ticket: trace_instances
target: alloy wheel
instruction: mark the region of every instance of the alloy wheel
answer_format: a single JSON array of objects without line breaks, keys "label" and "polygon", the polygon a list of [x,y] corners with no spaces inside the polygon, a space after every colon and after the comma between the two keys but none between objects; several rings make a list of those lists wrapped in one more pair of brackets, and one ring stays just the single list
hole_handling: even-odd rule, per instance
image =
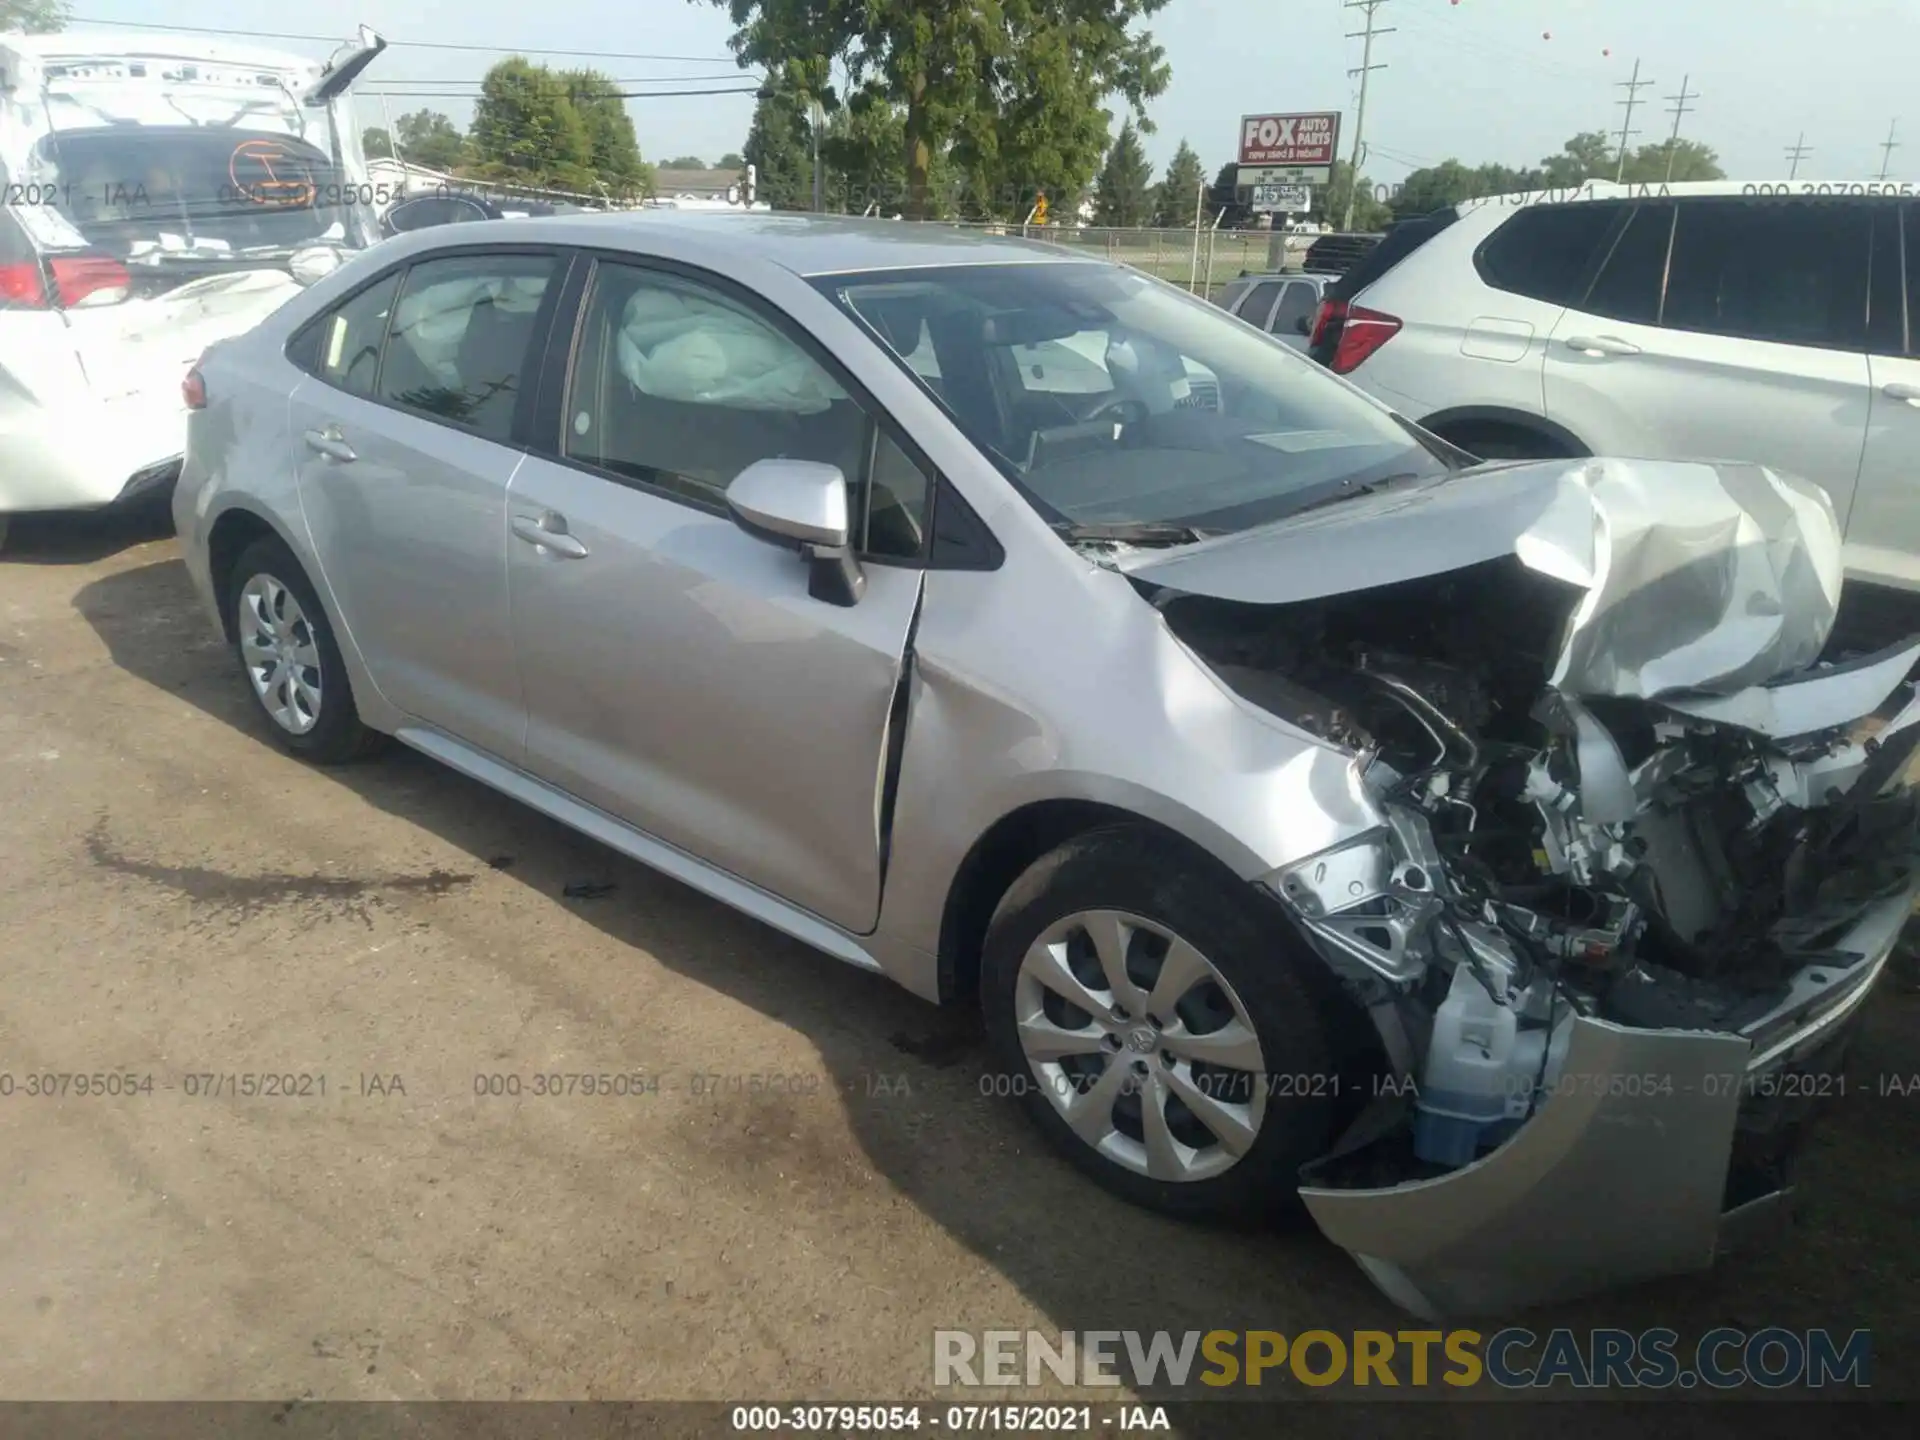
[{"label": "alloy wheel", "polygon": [[239,645],[244,664],[256,694],[273,721],[292,735],[307,735],[320,720],[323,691],[321,658],[312,626],[293,591],[272,576],[259,573],[248,580],[240,592],[238,605]]},{"label": "alloy wheel", "polygon": [[1251,1149],[1260,1132],[1268,1094],[1264,1055],[1248,1012],[1223,975],[1198,949],[1155,921],[1119,910],[1074,912],[1047,928],[1025,951],[1015,983],[1015,1023],[1021,1046],[1041,1091],[1081,1140],[1107,1159],[1156,1181],[1189,1182],[1212,1178],[1231,1168]]}]

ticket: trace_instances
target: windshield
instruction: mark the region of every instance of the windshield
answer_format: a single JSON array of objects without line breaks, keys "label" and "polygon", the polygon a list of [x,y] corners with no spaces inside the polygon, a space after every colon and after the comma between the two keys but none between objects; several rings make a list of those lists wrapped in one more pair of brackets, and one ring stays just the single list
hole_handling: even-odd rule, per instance
[{"label": "windshield", "polygon": [[115,126],[61,131],[43,136],[33,155],[43,193],[92,244],[131,263],[160,263],[177,254],[201,259],[242,252],[284,252],[328,242],[348,244],[356,228],[352,211],[363,199],[322,149],[307,140],[267,130],[203,126]]},{"label": "windshield", "polygon": [[1076,263],[948,267],[825,276],[815,283],[870,327],[1049,519],[1087,526],[1163,525],[1216,533],[1255,526],[1349,489],[1390,479],[1443,475],[1452,463],[1422,443],[1416,431],[1327,376],[1289,348],[1206,304],[1121,266]]}]

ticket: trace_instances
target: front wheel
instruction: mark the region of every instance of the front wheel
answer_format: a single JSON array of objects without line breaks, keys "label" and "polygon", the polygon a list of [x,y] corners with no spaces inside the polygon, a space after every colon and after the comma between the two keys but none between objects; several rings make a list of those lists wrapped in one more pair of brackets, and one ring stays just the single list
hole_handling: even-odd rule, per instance
[{"label": "front wheel", "polygon": [[1016,1095],[1055,1147],[1109,1190],[1139,1205],[1185,1217],[1247,1219],[1291,1210],[1297,1202],[1298,1168],[1327,1151],[1358,1087],[1348,1019],[1299,941],[1247,886],[1146,828],[1121,827],[1078,837],[1037,862],[1007,891],[989,928],[982,963],[982,1003],[998,1066],[993,1089]]}]

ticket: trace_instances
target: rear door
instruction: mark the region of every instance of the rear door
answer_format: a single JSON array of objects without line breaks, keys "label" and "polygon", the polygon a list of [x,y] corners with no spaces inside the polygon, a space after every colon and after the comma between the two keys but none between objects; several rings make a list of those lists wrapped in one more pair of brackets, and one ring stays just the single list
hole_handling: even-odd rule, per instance
[{"label": "rear door", "polygon": [[523,750],[527,710],[520,692],[507,609],[507,488],[521,458],[532,371],[566,263],[561,253],[538,247],[493,247],[428,255],[369,284],[302,333],[297,354],[308,371],[289,401],[291,439],[303,510],[336,609],[385,697],[409,715],[516,764]]},{"label": "rear door", "polygon": [[1878,583],[1920,590],[1920,203],[1906,201],[1897,208],[1887,205],[1877,219],[1872,268],[1872,305],[1868,361],[1871,384],[1867,431],[1856,497],[1846,520],[1848,572]]},{"label": "rear door", "polygon": [[1843,517],[1852,501],[1868,419],[1867,288],[1873,205],[1869,200],[1726,196],[1642,203],[1619,235],[1584,298],[1566,310],[1554,327],[1545,365],[1546,414],[1598,453],[1669,458],[1750,460],[1810,479],[1827,489]]}]

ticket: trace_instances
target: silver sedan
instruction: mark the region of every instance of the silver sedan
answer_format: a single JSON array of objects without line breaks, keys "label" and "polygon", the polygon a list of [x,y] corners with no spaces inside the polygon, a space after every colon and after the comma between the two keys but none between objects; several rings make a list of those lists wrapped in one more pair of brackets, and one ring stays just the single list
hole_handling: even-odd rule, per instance
[{"label": "silver sedan", "polygon": [[1480,1312],[1708,1265],[1733,1227],[1784,1195],[1782,1078],[1831,1065],[1911,906],[1916,645],[1822,666],[1841,586],[1835,515],[1818,488],[1750,466],[1594,461],[1479,466],[1243,321],[1137,272],[1045,246],[892,222],[664,213],[528,219],[399,235],[198,362],[176,516],[192,576],[277,741],[316,763],[346,762],[392,737],[929,1002],[978,1001],[998,1060],[987,1077],[1095,1180],[1133,1201],[1185,1216],[1247,1216],[1301,1203],[1394,1299],[1424,1315]]}]

